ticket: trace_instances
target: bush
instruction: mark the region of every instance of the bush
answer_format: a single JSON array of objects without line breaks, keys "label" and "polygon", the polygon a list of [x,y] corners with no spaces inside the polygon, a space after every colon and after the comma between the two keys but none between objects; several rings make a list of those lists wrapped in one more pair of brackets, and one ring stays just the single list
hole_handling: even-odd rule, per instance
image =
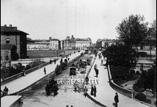
[{"label": "bush", "polygon": [[130,70],[130,74],[133,75],[135,75],[135,70]]},{"label": "bush", "polygon": [[136,75],[139,76],[140,76],[141,73],[138,71],[136,71]]},{"label": "bush", "polygon": [[39,65],[45,62],[41,61],[37,61],[35,62],[31,62],[28,66],[27,64],[26,69],[24,66],[23,67],[21,63],[15,64],[13,66],[9,67],[5,68],[7,67],[3,67],[1,70],[1,78],[4,79],[11,76],[15,75],[23,71],[24,69],[24,67],[26,71],[27,70],[31,68]]},{"label": "bush", "polygon": [[142,93],[137,93],[135,97],[137,99],[141,101],[145,101],[146,102],[147,101],[146,97],[147,96]]},{"label": "bush", "polygon": [[26,65],[25,70],[27,70],[31,68],[31,66],[30,65]]},{"label": "bush", "polygon": [[137,92],[144,92],[146,90],[144,88],[140,87],[139,88],[137,84],[134,84],[133,86],[133,90]]},{"label": "bush", "polygon": [[151,100],[150,99],[146,99],[146,103],[147,103],[151,104]]},{"label": "bush", "polygon": [[126,78],[129,74],[129,70],[130,68],[129,67],[121,66],[111,66],[111,73],[113,80],[115,79],[122,80],[126,80]]},{"label": "bush", "polygon": [[147,57],[147,53],[145,52],[138,52],[137,55],[139,57]]},{"label": "bush", "polygon": [[31,68],[39,65],[44,63],[44,61],[33,61],[35,62],[30,62],[29,64]]}]

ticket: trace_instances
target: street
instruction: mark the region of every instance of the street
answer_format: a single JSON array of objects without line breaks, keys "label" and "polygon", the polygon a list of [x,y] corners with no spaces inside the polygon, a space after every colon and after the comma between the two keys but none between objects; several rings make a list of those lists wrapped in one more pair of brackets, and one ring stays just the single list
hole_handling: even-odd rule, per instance
[{"label": "street", "polygon": [[[46,96],[45,87],[47,83],[52,77],[45,79],[44,79],[41,83],[36,85],[33,89],[26,91],[20,94],[24,96],[22,99],[23,103],[22,107],[53,107],[51,106],[58,107],[66,107],[68,105],[69,107],[73,106],[74,107],[84,107],[82,106],[91,107],[99,107],[99,105],[98,105],[91,100],[84,96],[82,91],[80,92],[75,92],[74,89],[73,83],[69,84],[66,84],[65,82],[59,85],[58,95],[54,96],[52,92],[50,96]],[[65,70],[64,69],[63,73],[55,77],[55,80],[63,80],[68,79],[70,80],[71,78],[76,79],[76,78],[80,80],[84,80],[84,78],[87,73],[87,72],[85,74],[81,74],[77,69],[77,76],[69,76],[69,68]],[[88,71],[90,68],[90,66],[87,66],[86,71]],[[92,60],[93,61],[94,57]]]}]

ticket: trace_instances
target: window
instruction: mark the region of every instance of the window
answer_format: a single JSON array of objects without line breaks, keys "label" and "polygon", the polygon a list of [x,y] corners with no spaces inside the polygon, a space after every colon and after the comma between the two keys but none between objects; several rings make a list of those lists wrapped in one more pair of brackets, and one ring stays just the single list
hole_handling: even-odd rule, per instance
[{"label": "window", "polygon": [[8,38],[6,38],[6,44],[9,44],[10,43],[10,39]]},{"label": "window", "polygon": [[5,56],[5,60],[8,60],[10,58],[7,56]]}]

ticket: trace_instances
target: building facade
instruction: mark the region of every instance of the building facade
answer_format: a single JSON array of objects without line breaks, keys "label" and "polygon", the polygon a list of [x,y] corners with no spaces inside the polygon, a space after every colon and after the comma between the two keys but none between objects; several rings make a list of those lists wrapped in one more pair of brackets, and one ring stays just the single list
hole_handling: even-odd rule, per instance
[{"label": "building facade", "polygon": [[5,26],[1,26],[1,46],[2,44],[5,48],[5,45],[7,48],[7,45],[14,45],[12,46],[16,47],[16,51],[19,56],[19,58],[23,59],[26,58],[27,58],[27,39],[26,39],[28,34],[24,32],[17,29],[17,27],[13,27],[12,25],[6,26],[8,25],[3,25]]},{"label": "building facade", "polygon": [[75,46],[76,42],[74,36],[73,38],[73,34],[70,39],[70,36],[66,36],[68,37],[64,40],[62,40],[62,49],[65,49],[63,50],[68,49],[75,49]]},{"label": "building facade", "polygon": [[50,39],[49,42],[50,42],[49,47],[51,50],[57,50],[61,49],[61,45],[60,40],[56,39]]},{"label": "building facade", "polygon": [[77,38],[76,41],[76,48],[78,49],[82,49],[80,50],[87,48],[87,47],[91,47],[92,43],[90,38],[85,39],[81,39]]},{"label": "building facade", "polygon": [[113,44],[117,44],[118,42],[118,40],[112,39],[98,39],[96,43],[96,47],[99,48],[107,48],[107,47],[112,45]]},{"label": "building facade", "polygon": [[27,43],[27,50],[49,50],[49,43]]},{"label": "building facade", "polygon": [[66,36],[68,37],[64,40],[63,39],[61,45],[62,43],[62,49],[84,49],[88,47],[91,47],[92,43],[91,39],[89,38],[83,39],[77,38],[76,40],[72,34],[71,39],[70,36]]}]

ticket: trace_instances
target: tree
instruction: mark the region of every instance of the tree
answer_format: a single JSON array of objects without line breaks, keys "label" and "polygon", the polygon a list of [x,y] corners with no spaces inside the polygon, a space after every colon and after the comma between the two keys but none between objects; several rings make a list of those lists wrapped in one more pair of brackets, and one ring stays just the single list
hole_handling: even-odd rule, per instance
[{"label": "tree", "polygon": [[17,52],[17,47],[14,45],[11,49],[11,60],[15,60],[19,59],[19,56]]},{"label": "tree", "polygon": [[153,47],[156,43],[156,41],[154,45],[153,39],[154,40],[156,40],[156,20],[150,25],[152,26],[148,28],[147,36],[147,40],[150,47],[150,58],[151,60],[151,55],[152,45]]},{"label": "tree", "polygon": [[130,15],[130,16],[121,22],[116,29],[119,35],[119,39],[123,41],[125,45],[130,46],[136,46],[136,47],[143,44],[143,42],[145,39],[147,35],[147,23],[142,22],[144,21],[144,16],[136,15]]},{"label": "tree", "polygon": [[130,67],[136,63],[136,54],[135,50],[130,47],[126,47],[128,46],[121,44],[117,44],[119,45],[112,45],[109,47],[104,51],[102,53],[104,57],[107,57],[108,63],[109,65],[120,66],[126,66]]},{"label": "tree", "polygon": [[156,21],[155,19],[151,25],[150,30],[150,35],[152,39],[156,39]]}]

